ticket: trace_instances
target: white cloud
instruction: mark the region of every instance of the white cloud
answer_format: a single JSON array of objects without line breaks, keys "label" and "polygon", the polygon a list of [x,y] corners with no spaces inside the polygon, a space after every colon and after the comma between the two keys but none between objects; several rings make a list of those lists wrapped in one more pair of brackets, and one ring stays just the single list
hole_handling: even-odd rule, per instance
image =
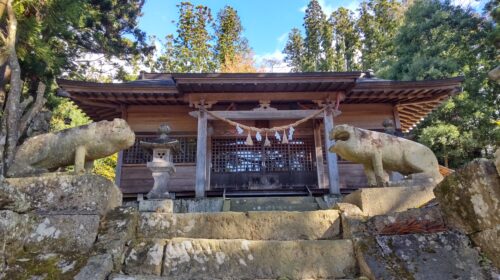
[{"label": "white cloud", "polygon": [[477,8],[481,3],[481,1],[477,0],[452,0],[451,3],[456,6],[460,6],[465,8],[468,7]]},{"label": "white cloud", "polygon": [[[274,52],[261,54],[262,55],[256,54],[254,57],[257,67],[262,69],[266,72],[290,72],[291,68],[283,61],[285,56],[278,48]],[[265,61],[270,59],[279,61],[280,62],[272,67],[271,66],[266,64]]]}]

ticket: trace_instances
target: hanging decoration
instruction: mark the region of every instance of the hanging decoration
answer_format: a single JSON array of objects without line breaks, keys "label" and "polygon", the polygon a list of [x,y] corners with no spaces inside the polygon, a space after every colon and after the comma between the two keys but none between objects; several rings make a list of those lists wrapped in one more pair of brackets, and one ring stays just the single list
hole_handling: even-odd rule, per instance
[{"label": "hanging decoration", "polygon": [[237,132],[239,135],[243,134],[244,130],[239,126],[239,123],[236,127]]},{"label": "hanging decoration", "polygon": [[254,145],[251,134],[253,132],[257,133],[255,136],[257,141],[262,141],[262,134],[265,133],[264,146],[268,147],[272,145],[267,135],[274,133],[274,136],[278,142],[280,142],[284,144],[289,143],[289,140],[293,140],[293,136],[296,129],[294,128],[305,122],[316,117],[327,109],[331,107],[331,105],[322,108],[313,113],[309,116],[290,124],[282,126],[269,128],[259,128],[245,125],[225,118],[221,117],[214,113],[209,111],[204,108],[200,108],[215,119],[225,122],[235,127],[238,134],[241,135],[247,130],[247,137],[245,143],[246,145],[253,146]]},{"label": "hanging decoration", "polygon": [[283,137],[282,144],[287,144],[289,143],[288,138],[286,134],[286,130],[284,130],[283,133]]},{"label": "hanging decoration", "polygon": [[274,133],[275,138],[279,141],[281,141],[281,137],[278,131],[275,131],[275,135]]},{"label": "hanging decoration", "polygon": [[259,142],[263,141],[262,140],[262,136],[260,132],[257,132],[255,138],[256,136],[256,140]]},{"label": "hanging decoration", "polygon": [[288,140],[293,140],[293,134],[295,130],[294,127],[290,127],[288,135]]},{"label": "hanging decoration", "polygon": [[271,145],[271,143],[269,139],[268,138],[267,132],[265,136],[264,146],[266,147],[270,147]]},{"label": "hanging decoration", "polygon": [[253,141],[250,133],[249,131],[246,139],[245,144],[249,146],[253,146]]}]

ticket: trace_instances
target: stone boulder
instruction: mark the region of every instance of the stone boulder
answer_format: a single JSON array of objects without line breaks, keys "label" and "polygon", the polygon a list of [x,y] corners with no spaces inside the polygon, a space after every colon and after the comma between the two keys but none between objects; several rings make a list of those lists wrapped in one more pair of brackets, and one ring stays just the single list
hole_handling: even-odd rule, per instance
[{"label": "stone boulder", "polygon": [[471,237],[476,244],[481,247],[486,256],[490,258],[497,267],[500,267],[500,249],[499,240],[500,232],[499,228],[500,222],[500,177],[493,162],[485,159],[478,159],[471,162],[453,174],[445,178],[434,190],[436,197],[443,212],[448,225],[461,231],[467,234],[472,234]]},{"label": "stone boulder", "polygon": [[[37,177],[9,178],[5,180],[6,186],[0,187],[0,208],[2,205],[1,201],[8,201],[9,196],[14,202],[9,203],[1,208],[6,209],[15,208],[11,210],[18,211],[33,208],[40,212],[59,211],[89,212],[103,215],[110,210],[121,205],[122,201],[122,194],[115,184],[102,176],[90,174],[72,175],[60,173],[56,174],[52,173]],[[15,193],[10,191],[15,189]]]},{"label": "stone boulder", "polygon": [[26,212],[33,209],[31,202],[25,193],[22,192],[17,188],[5,183],[6,182],[0,182],[0,209],[5,210],[11,210],[15,212],[22,213]]},{"label": "stone boulder", "polygon": [[361,270],[361,274],[371,279],[489,279],[488,272],[483,270],[479,262],[480,258],[479,253],[471,247],[469,239],[463,234],[452,232],[429,234],[414,234],[368,237],[356,240],[355,245],[356,256]]}]

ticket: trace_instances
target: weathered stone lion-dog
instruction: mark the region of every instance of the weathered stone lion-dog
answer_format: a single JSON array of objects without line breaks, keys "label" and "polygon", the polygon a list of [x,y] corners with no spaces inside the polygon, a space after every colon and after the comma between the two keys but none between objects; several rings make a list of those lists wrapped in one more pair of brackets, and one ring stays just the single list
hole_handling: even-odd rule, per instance
[{"label": "weathered stone lion-dog", "polygon": [[93,165],[94,160],[108,156],[133,145],[135,140],[135,135],[125,120],[121,119],[115,119],[112,121],[102,121],[60,131],[59,132],[42,134],[28,139],[18,148],[13,163],[7,173],[7,177],[19,177],[35,175],[57,170],[59,168],[74,165],[75,174],[91,170]]},{"label": "weathered stone lion-dog", "polygon": [[330,147],[328,151],[336,153],[346,160],[357,163],[363,164],[369,186],[387,186],[389,183],[388,171],[395,171],[407,176],[411,174],[413,179],[416,174],[420,178],[431,179],[436,184],[440,182],[443,178],[439,171],[439,166],[435,155],[429,148],[421,144],[406,139],[383,133],[371,131],[347,125],[338,125],[329,133],[330,140],[335,140],[335,144]]}]

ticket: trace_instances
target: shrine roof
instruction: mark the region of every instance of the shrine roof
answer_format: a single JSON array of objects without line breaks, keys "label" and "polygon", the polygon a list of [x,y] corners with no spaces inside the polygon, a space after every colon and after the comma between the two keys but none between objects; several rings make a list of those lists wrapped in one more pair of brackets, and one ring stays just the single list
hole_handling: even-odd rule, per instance
[{"label": "shrine roof", "polygon": [[285,101],[312,101],[327,98],[332,94],[337,94],[341,93],[344,98],[342,103],[387,103],[395,105],[401,121],[401,126],[403,130],[407,131],[450,96],[460,91],[463,77],[458,77],[436,80],[414,81],[395,81],[376,78],[370,72],[311,72],[309,73],[165,73],[141,73],[140,79],[132,82],[118,83],[98,83],[58,79],[59,95],[67,97],[71,99],[94,120],[110,119],[121,115],[121,108],[125,105],[174,105],[190,103],[190,96],[198,95],[211,96],[216,99],[222,96],[229,96],[233,98],[244,97],[247,101],[254,96],[257,102],[263,96],[275,100],[286,97]]}]

